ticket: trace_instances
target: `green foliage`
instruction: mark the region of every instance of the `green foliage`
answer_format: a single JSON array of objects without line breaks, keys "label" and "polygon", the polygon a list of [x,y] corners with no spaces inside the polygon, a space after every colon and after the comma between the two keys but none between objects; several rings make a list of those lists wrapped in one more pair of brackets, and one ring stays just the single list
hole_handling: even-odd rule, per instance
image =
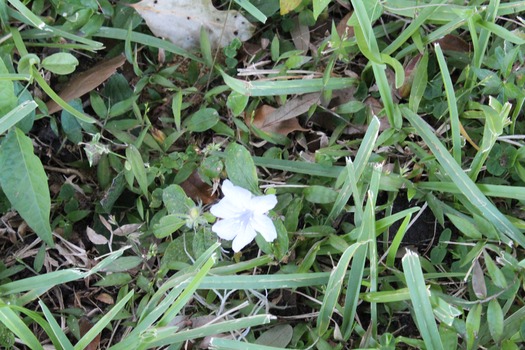
[{"label": "green foliage", "polygon": [[[524,42],[519,24],[525,8],[521,1],[399,0],[371,1],[257,0],[213,1],[217,9],[238,8],[258,27],[254,38],[245,44],[237,39],[216,53],[204,26],[201,30],[200,52],[188,52],[163,39],[152,36],[128,0],[118,4],[105,0],[30,2],[0,1],[0,138],[0,198],[2,247],[0,265],[0,348],[13,348],[15,339],[36,350],[46,343],[61,349],[81,349],[93,342],[114,349],[202,346],[223,349],[341,349],[347,347],[392,349],[402,347],[435,349],[520,348],[525,342],[523,297],[525,172],[523,108],[525,104]],[[260,234],[239,253],[231,254],[231,241],[218,239],[212,227],[219,222],[209,210],[222,196],[221,184],[226,178],[256,195],[275,194],[278,204],[267,214],[277,233],[276,241],[268,242]],[[110,57],[126,57],[126,64],[106,70]],[[316,96],[300,106],[301,95]],[[86,330],[83,315],[91,315]],[[233,334],[236,339],[224,339],[221,334]],[[270,314],[284,315],[278,323]],[[66,319],[67,331],[57,320]]]},{"label": "green foliage", "polygon": [[50,224],[50,207],[51,203],[48,184],[46,175],[40,159],[34,155],[33,147],[31,139],[25,135],[18,129],[14,128],[8,134],[1,144],[0,153],[0,166],[3,170],[0,176],[0,184],[3,191],[13,206],[27,222],[29,226],[33,228],[40,238],[50,246],[54,246]]}]

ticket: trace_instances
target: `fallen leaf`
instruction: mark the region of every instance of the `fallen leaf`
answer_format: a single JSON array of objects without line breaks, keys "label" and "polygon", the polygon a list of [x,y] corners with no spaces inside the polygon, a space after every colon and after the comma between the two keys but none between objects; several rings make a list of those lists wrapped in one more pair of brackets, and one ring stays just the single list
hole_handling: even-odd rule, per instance
[{"label": "fallen leaf", "polygon": [[444,51],[455,51],[460,52],[467,53],[471,51],[470,45],[464,40],[458,36],[450,34],[448,34],[441,38],[437,42]]},{"label": "fallen leaf", "polygon": [[106,244],[108,243],[108,239],[106,237],[95,232],[92,228],[88,227],[86,229],[86,233],[88,237],[89,240],[93,243],[97,245],[101,245]]},{"label": "fallen leaf", "polygon": [[212,187],[207,184],[203,182],[198,174],[196,169],[189,177],[189,178],[182,183],[180,185],[188,197],[195,201],[199,201],[204,204],[208,204],[212,203],[216,200],[216,196],[212,192]]},{"label": "fallen leaf", "polygon": [[127,224],[119,227],[113,231],[113,234],[117,236],[127,236],[138,231],[143,224]]},{"label": "fallen leaf", "polygon": [[301,127],[296,118],[298,116],[308,111],[311,106],[319,101],[320,93],[312,93],[297,97],[287,102],[282,106],[276,109],[267,105],[262,106],[257,109],[252,120],[246,120],[247,123],[254,126],[263,131],[277,133],[282,135],[286,135],[294,131],[305,131],[309,130]]},{"label": "fallen leaf", "polygon": [[336,29],[339,36],[339,37],[343,38],[344,37],[349,38],[354,37],[354,31],[353,26],[348,26],[348,22],[354,11],[350,11],[342,20],[337,24]]},{"label": "fallen leaf", "polygon": [[[80,337],[82,337],[89,331],[90,331],[93,326],[89,319],[87,317],[84,317],[80,318],[79,323]],[[96,350],[99,348],[100,344],[101,333],[98,333],[95,337],[84,349],[85,350]]]},{"label": "fallen leaf", "polygon": [[[59,95],[63,100],[67,102],[76,98],[80,97],[93,90],[105,81],[116,72],[116,70],[124,64],[126,58],[122,55],[120,55],[110,59],[102,61],[95,66],[85,71],[75,75],[60,92]],[[54,100],[51,100],[46,103],[49,115],[61,110],[62,108]]]},{"label": "fallen leaf", "polygon": [[292,37],[292,40],[297,50],[300,50],[306,52],[308,51],[310,43],[310,32],[309,27],[305,25],[300,23],[299,17],[294,18],[294,24],[291,29],[290,33]]},{"label": "fallen leaf", "polygon": [[415,74],[416,68],[418,63],[422,57],[422,54],[418,54],[409,61],[404,70],[405,72],[405,79],[403,84],[398,90],[398,94],[403,98],[407,98],[410,94],[413,82],[415,78]]},{"label": "fallen leaf", "polygon": [[100,294],[96,296],[96,299],[101,302],[109,305],[113,305],[114,304],[114,300],[112,296],[106,293],[100,293]]},{"label": "fallen leaf", "polygon": [[138,3],[130,5],[143,17],[151,31],[157,36],[165,38],[184,49],[188,50],[199,48],[201,26],[207,31],[212,48],[225,47],[236,37],[242,41],[246,41],[253,35],[255,27],[242,15],[237,11],[233,10],[227,11],[220,11],[215,8],[210,0],[144,0]]}]

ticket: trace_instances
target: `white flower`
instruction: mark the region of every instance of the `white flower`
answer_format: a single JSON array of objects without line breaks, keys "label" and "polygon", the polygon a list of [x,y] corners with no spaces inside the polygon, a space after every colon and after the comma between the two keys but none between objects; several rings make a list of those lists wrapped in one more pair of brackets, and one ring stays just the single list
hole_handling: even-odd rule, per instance
[{"label": "white flower", "polygon": [[267,216],[267,212],[275,207],[277,200],[275,195],[253,196],[251,192],[241,187],[233,185],[229,180],[224,180],[222,187],[224,198],[210,208],[210,212],[215,216],[222,219],[216,222],[212,227],[212,231],[216,233],[220,238],[227,240],[233,240],[232,247],[235,252],[239,251],[253,240],[256,236],[256,232],[260,233],[266,241],[270,242],[276,239],[277,235],[275,227],[271,219]]}]

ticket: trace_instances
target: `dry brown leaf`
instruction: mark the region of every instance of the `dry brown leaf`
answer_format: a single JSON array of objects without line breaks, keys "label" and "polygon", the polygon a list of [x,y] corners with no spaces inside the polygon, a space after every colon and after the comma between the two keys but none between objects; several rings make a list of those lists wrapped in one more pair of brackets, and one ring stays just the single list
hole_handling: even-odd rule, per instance
[{"label": "dry brown leaf", "polygon": [[249,125],[253,125],[263,131],[277,133],[282,135],[286,135],[294,131],[305,131],[309,130],[301,127],[296,117],[308,111],[311,106],[319,101],[320,97],[320,93],[312,93],[297,97],[287,102],[282,106],[276,109],[267,105],[263,105],[256,110],[253,120],[245,120]]},{"label": "dry brown leaf", "polygon": [[130,234],[137,232],[143,224],[127,224],[119,227],[113,231],[113,234],[117,236],[127,236]]},{"label": "dry brown leaf", "polygon": [[341,38],[343,37],[350,38],[354,36],[354,31],[353,26],[348,26],[348,22],[354,11],[350,11],[348,14],[343,17],[336,27],[337,32],[338,34]]},{"label": "dry brown leaf", "polygon": [[[122,54],[111,59],[105,60],[93,67],[85,71],[75,75],[61,91],[59,95],[63,100],[67,102],[73,99],[80,97],[93,90],[105,81],[116,72],[116,70],[124,64],[125,58]],[[50,100],[46,104],[49,114],[57,112],[63,109],[54,100]]]},{"label": "dry brown leaf", "polygon": [[295,23],[290,32],[294,44],[297,49],[306,52],[308,51],[310,43],[310,32],[309,27],[300,23],[299,17],[296,17],[294,20]]},{"label": "dry brown leaf", "polygon": [[86,233],[88,237],[89,240],[93,243],[97,245],[101,245],[106,244],[108,243],[108,239],[106,237],[95,232],[92,228],[88,227],[86,229]]},{"label": "dry brown leaf", "polygon": [[216,195],[212,194],[212,187],[202,181],[196,169],[190,176],[187,180],[180,184],[180,185],[188,196],[193,200],[197,202],[199,201],[204,204],[208,204],[213,203],[216,199]]},{"label": "dry brown leaf", "polygon": [[114,303],[114,298],[110,295],[106,293],[103,292],[96,296],[96,299],[101,302],[109,305],[113,305]]},{"label": "dry brown leaf", "polygon": [[437,42],[444,51],[455,51],[459,52],[466,53],[470,52],[470,46],[468,43],[458,36],[450,34],[447,34],[442,38],[437,41]]},{"label": "dry brown leaf", "polygon": [[421,53],[417,55],[411,59],[408,63],[405,68],[405,79],[403,85],[398,89],[398,93],[402,98],[406,98],[410,95],[411,89],[415,76],[415,70],[419,61],[422,57]]},{"label": "dry brown leaf", "polygon": [[199,48],[201,27],[205,29],[208,35],[212,48],[225,47],[235,38],[246,41],[253,35],[255,27],[243,16],[236,10],[220,11],[215,8],[210,0],[144,0],[138,3],[130,5],[144,18],[149,28],[156,36],[168,39],[175,44],[187,50]]},{"label": "dry brown leaf", "polygon": [[[86,317],[82,317],[79,321],[80,338],[81,337],[83,337],[93,326],[89,319]],[[100,345],[100,341],[101,335],[100,333],[83,349],[86,350],[97,350]]]}]

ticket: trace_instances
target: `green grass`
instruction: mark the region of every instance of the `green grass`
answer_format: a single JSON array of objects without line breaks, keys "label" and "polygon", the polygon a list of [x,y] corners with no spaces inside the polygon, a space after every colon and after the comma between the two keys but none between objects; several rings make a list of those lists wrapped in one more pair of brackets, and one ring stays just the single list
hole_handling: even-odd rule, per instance
[{"label": "green grass", "polygon": [[[0,278],[0,348],[13,349],[182,349],[199,346],[212,349],[385,349],[408,348],[445,349],[518,349],[525,345],[524,271],[525,265],[525,159],[523,111],[525,76],[524,2],[516,0],[383,0],[358,1],[226,0],[212,2],[221,10],[240,10],[257,28],[251,39],[214,50],[213,34],[227,27],[196,31],[200,45],[192,50],[155,36],[128,1],[8,1],[0,2]],[[270,243],[261,234],[235,254],[230,240],[219,239],[213,228],[217,221],[209,209],[226,195],[220,189],[225,178],[256,196],[276,196],[278,204],[266,214],[256,211],[265,199],[234,198],[230,205],[253,204],[240,219],[251,223],[267,214],[278,236]],[[178,5],[176,22],[193,16],[196,0],[189,9]],[[232,227],[232,237],[248,232],[241,224]]]}]

